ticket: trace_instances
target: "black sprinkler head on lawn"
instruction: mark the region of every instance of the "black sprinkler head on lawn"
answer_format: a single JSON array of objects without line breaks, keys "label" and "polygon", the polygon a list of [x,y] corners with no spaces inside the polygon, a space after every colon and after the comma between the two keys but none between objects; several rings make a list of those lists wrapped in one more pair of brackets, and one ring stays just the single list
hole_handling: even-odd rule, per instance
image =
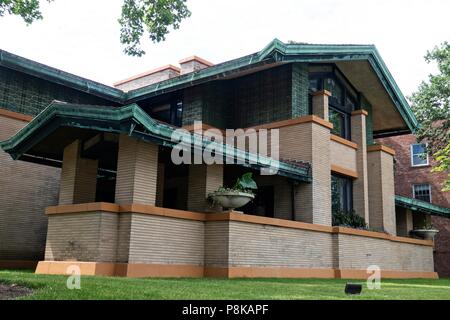
[{"label": "black sprinkler head on lawn", "polygon": [[349,295],[357,295],[361,294],[362,290],[362,286],[361,284],[357,284],[347,283],[345,287],[345,293]]}]

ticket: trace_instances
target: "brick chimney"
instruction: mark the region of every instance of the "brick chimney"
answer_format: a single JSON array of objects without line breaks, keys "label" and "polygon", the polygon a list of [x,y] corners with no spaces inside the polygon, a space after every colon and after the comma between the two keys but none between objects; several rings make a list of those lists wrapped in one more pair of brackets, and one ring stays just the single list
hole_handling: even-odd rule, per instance
[{"label": "brick chimney", "polygon": [[129,91],[140,88],[172,78],[180,75],[181,69],[172,65],[166,65],[168,66],[161,67],[129,78],[118,82],[114,83],[114,87],[124,91]]},{"label": "brick chimney", "polygon": [[181,65],[181,74],[185,74],[197,71],[214,65],[214,64],[206,60],[196,56],[193,56],[186,58],[179,61],[180,67]]}]

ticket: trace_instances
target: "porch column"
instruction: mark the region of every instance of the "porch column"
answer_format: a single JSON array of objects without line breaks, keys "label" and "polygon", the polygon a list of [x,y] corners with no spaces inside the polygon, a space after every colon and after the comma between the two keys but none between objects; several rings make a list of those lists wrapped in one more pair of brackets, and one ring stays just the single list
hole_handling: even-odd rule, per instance
[{"label": "porch column", "polygon": [[356,153],[356,163],[358,178],[353,181],[353,206],[356,214],[364,218],[366,223],[369,224],[369,202],[368,191],[369,193],[368,184],[367,161],[367,149],[366,126],[366,118],[368,114],[366,110],[357,110],[352,113],[351,120],[351,138],[358,146]]},{"label": "porch column", "polygon": [[82,144],[80,140],[75,140],[74,142],[65,147],[63,155],[63,163],[61,173],[59,197],[59,205],[87,203],[95,202],[98,164],[98,160],[96,160],[81,158],[81,150]]},{"label": "porch column", "polygon": [[207,201],[208,194],[213,192],[223,185],[223,172],[224,168],[223,165],[215,164],[211,165],[201,164],[193,164],[189,166],[188,189],[188,201],[187,206],[189,211],[204,212],[220,211],[222,209],[215,207],[211,207],[211,203]]},{"label": "porch column", "polygon": [[314,93],[313,92],[312,103],[312,114],[313,114],[327,121],[329,120],[329,98],[331,95],[331,93],[325,90],[321,90],[323,91],[318,91]]},{"label": "porch column", "polygon": [[400,236],[406,237],[410,235],[410,231],[412,231],[414,227],[413,224],[413,215],[411,209],[399,208],[396,213],[397,229],[397,235]]},{"label": "porch column", "polygon": [[394,169],[393,158],[395,151],[385,146],[379,145],[373,145],[368,147],[368,184],[370,196],[369,199],[369,226],[376,229],[383,230],[393,235],[396,235],[395,198],[394,179]]},{"label": "porch column", "polygon": [[280,128],[279,134],[280,138],[279,146],[281,159],[291,159],[307,161],[311,164],[312,181],[309,183],[300,183],[295,190],[295,220],[303,222],[326,225],[332,225],[331,202],[331,171],[330,148],[330,131],[332,124],[316,116],[307,116],[300,118],[302,121],[295,125]]},{"label": "porch column", "polygon": [[157,185],[158,159],[158,145],[135,139],[125,134],[121,134],[119,140],[119,145],[117,171],[116,189],[115,202],[121,204],[138,203],[142,204],[155,205]]}]

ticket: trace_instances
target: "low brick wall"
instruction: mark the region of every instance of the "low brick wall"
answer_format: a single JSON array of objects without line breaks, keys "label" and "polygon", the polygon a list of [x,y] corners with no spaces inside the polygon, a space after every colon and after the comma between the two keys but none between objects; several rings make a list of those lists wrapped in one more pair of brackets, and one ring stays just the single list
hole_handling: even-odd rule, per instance
[{"label": "low brick wall", "polygon": [[[299,222],[246,215],[236,213],[206,214],[166,209],[142,205],[91,204],[48,208],[49,228],[46,252],[46,262],[41,262],[37,272],[48,273],[52,270],[64,270],[51,264],[57,261],[67,266],[69,261],[78,264],[90,274],[133,276],[211,276],[234,277],[366,277],[365,269],[371,265],[378,265],[389,277],[435,277],[433,270],[433,251],[432,242],[391,236],[379,233],[309,224]],[[95,266],[86,266],[90,261]]]}]

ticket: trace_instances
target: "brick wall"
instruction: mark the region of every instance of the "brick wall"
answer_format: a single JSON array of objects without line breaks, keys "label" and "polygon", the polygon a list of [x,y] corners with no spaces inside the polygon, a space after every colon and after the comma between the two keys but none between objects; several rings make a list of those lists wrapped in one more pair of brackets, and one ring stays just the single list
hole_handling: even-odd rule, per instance
[{"label": "brick wall", "polygon": [[[412,186],[415,184],[431,184],[431,189],[432,203],[445,207],[450,207],[450,192],[440,192],[442,188],[440,184],[447,176],[448,173],[431,173],[431,166],[421,167],[411,167],[410,145],[416,143],[416,137],[410,134],[380,139],[376,141],[392,148],[396,151],[395,162],[395,194],[413,198]],[[440,231],[435,240],[435,267],[440,276],[450,277],[450,218],[445,218],[432,216],[432,224]],[[434,164],[430,156],[430,163]]]},{"label": "brick wall", "polygon": [[[49,231],[46,254],[46,260],[64,261],[69,260],[107,262],[115,261],[136,264],[203,266],[217,268],[267,268],[316,269],[330,270],[337,269],[364,270],[370,265],[377,265],[385,271],[433,272],[433,251],[432,246],[401,242],[396,240],[342,233],[336,234],[331,232],[331,228],[326,230],[310,229],[306,224],[301,227],[292,227],[277,225],[277,220],[259,218],[261,222],[234,219],[221,221],[174,217],[169,214],[159,215],[136,213],[113,213],[97,211],[88,213],[53,214],[49,216]],[[274,224],[266,223],[274,220]]]},{"label": "brick wall", "polygon": [[200,221],[187,220],[142,214],[134,214],[133,212],[132,217],[129,258],[128,263],[135,263],[171,264],[192,265],[203,265],[204,259],[204,223]]},{"label": "brick wall", "polygon": [[45,254],[45,259],[52,261],[64,261],[68,260],[92,262],[116,262],[117,240],[118,214],[103,212],[84,213],[63,215],[55,215],[50,217],[48,225],[48,231]]},{"label": "brick wall", "polygon": [[339,166],[353,171],[357,171],[356,156],[356,150],[337,142],[330,140],[330,146],[331,164]]},{"label": "brick wall", "polygon": [[[45,240],[47,232],[47,218],[44,212],[45,207],[57,204],[58,198],[59,181],[60,169],[19,161],[13,161],[9,155],[0,150],[0,184],[2,192],[0,194],[0,260],[41,260],[44,256]],[[2,141],[8,138],[24,126],[26,122],[0,116],[0,140]]]},{"label": "brick wall", "polygon": [[[448,173],[430,173],[432,166],[422,167],[411,167],[410,145],[418,142],[417,141],[414,135],[400,135],[402,136],[388,137],[390,138],[377,139],[378,142],[392,148],[396,151],[395,162],[395,191],[397,195],[401,195],[407,197],[413,197],[412,184],[431,184],[432,196],[432,203],[441,206],[450,207],[450,192],[445,193],[440,191],[443,188],[439,185],[447,176]],[[433,163],[430,156],[430,163]]]},{"label": "brick wall", "polygon": [[243,128],[265,123],[292,118],[292,92],[291,90],[292,68],[291,64],[267,70],[236,79],[234,85],[233,122],[234,127],[239,128]]},{"label": "brick wall", "polygon": [[439,230],[439,232],[435,239],[434,257],[435,263],[435,268],[438,273],[440,277],[450,277],[450,219],[448,218],[434,216],[430,218],[433,226]]},{"label": "brick wall", "polygon": [[382,270],[397,271],[412,271],[433,272],[433,248],[420,245],[396,242],[388,240],[372,238],[362,237],[354,235],[338,234],[339,260],[339,269],[361,269],[365,270],[369,265],[378,265]]},{"label": "brick wall", "polygon": [[289,119],[308,114],[308,74],[307,67],[303,64],[289,64],[262,71],[235,79],[213,82],[185,89],[183,94],[184,98],[183,107],[183,125],[191,125],[196,120],[201,120],[210,125],[220,128],[242,128],[282,120]]}]

